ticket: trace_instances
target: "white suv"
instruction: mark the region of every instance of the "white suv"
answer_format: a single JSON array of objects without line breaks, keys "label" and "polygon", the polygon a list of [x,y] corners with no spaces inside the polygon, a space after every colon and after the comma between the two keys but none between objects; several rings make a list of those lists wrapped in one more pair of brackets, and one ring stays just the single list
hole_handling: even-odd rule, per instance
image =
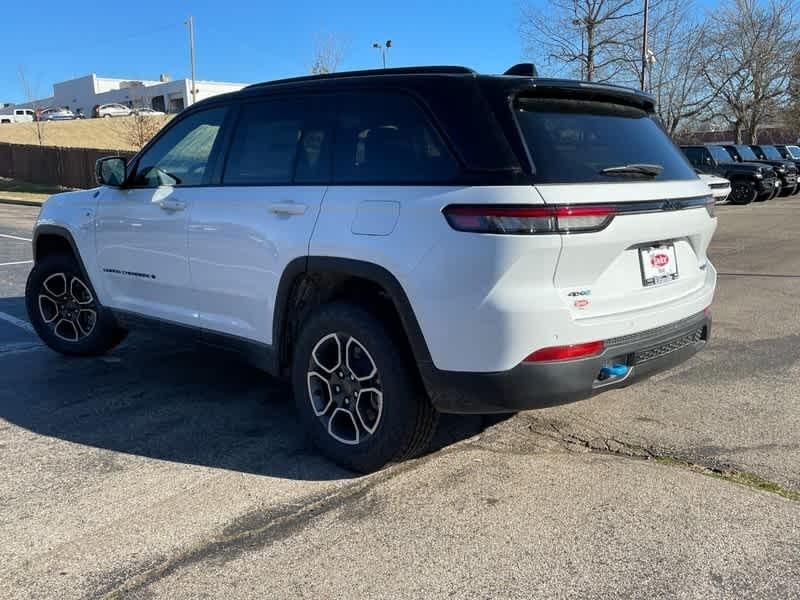
[{"label": "white suv", "polygon": [[107,104],[102,104],[95,107],[95,116],[99,118],[124,117],[132,115],[132,109],[122,104],[116,103],[111,103]]},{"label": "white suv", "polygon": [[482,76],[461,67],[421,67],[298,78],[256,85],[195,104],[175,118],[130,162],[115,156],[98,161],[99,188],[55,195],[43,207],[34,234],[35,263],[26,291],[29,316],[41,338],[59,353],[91,355],[109,351],[134,325],[166,324],[207,343],[233,349],[274,375],[291,379],[299,417],[323,452],[342,465],[366,472],[425,450],[440,412],[471,413],[511,412],[575,400],[624,385],[685,360],[707,343],[716,274],[705,253],[717,223],[708,189],[654,119],[652,97],[614,86],[520,76]]}]

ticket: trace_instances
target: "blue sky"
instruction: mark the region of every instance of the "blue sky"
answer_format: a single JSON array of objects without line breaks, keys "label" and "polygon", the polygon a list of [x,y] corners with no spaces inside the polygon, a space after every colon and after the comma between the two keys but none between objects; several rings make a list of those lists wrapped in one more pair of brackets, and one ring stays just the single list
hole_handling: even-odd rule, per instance
[{"label": "blue sky", "polygon": [[380,67],[380,55],[370,44],[392,38],[394,46],[389,53],[389,66],[424,64],[463,64],[484,72],[500,72],[524,58],[518,31],[518,0],[401,0],[392,2],[352,0],[233,1],[225,3],[138,0],[134,2],[64,3],[52,10],[9,10],[4,16],[3,39],[5,51],[0,62],[0,101],[12,102],[25,100],[18,69],[22,65],[36,97],[50,96],[52,83],[91,73],[113,77],[156,78],[162,72],[177,78],[189,75],[187,33],[183,23],[189,13],[195,17],[198,79],[243,82],[253,82],[308,73],[312,59],[314,42],[321,32],[333,32],[347,41],[347,53],[339,70]]}]

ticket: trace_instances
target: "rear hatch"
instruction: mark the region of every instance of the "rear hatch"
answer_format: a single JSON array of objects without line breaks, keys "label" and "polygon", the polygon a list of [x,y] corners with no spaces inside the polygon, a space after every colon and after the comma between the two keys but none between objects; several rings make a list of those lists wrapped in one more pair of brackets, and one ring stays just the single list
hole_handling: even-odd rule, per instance
[{"label": "rear hatch", "polygon": [[555,206],[572,221],[562,233],[562,247],[553,281],[576,320],[618,315],[677,302],[701,290],[706,282],[706,251],[716,225],[708,187],[696,175],[686,159],[661,128],[649,108],[622,100],[570,93],[568,97],[554,97],[552,90],[543,98],[534,91],[517,96],[513,110],[532,165],[535,189],[545,204]]}]

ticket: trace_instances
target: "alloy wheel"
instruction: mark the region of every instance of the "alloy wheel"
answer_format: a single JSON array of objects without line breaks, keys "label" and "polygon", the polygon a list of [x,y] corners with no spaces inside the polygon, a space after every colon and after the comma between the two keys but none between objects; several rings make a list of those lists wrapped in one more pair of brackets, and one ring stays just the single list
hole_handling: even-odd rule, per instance
[{"label": "alloy wheel", "polygon": [[78,342],[91,335],[97,323],[97,306],[92,293],[86,284],[76,276],[62,272],[58,272],[49,276],[43,281],[38,298],[39,313],[44,323],[50,327],[54,335],[67,342]]},{"label": "alloy wheel", "polygon": [[338,332],[326,335],[319,340],[312,350],[306,378],[310,404],[315,415],[321,422],[328,434],[341,443],[349,445],[358,445],[371,437],[379,426],[383,410],[383,394],[380,377],[376,363],[364,345],[353,336]]}]

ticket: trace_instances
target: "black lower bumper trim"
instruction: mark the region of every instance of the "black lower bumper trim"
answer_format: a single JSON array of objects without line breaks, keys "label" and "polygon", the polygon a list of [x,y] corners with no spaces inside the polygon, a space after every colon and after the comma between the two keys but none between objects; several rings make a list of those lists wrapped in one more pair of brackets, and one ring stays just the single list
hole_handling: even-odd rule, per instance
[{"label": "black lower bumper trim", "polygon": [[[703,348],[709,339],[711,330],[711,318],[704,313],[699,313],[691,318],[659,328],[606,341],[606,350],[599,356],[563,362],[523,363],[508,371],[491,373],[441,371],[430,365],[420,365],[425,385],[437,410],[448,413],[504,413],[556,405],[583,399],[604,391],[625,386],[682,363]],[[611,363],[628,365],[629,371],[625,377],[600,381],[598,376],[602,367]]]}]

